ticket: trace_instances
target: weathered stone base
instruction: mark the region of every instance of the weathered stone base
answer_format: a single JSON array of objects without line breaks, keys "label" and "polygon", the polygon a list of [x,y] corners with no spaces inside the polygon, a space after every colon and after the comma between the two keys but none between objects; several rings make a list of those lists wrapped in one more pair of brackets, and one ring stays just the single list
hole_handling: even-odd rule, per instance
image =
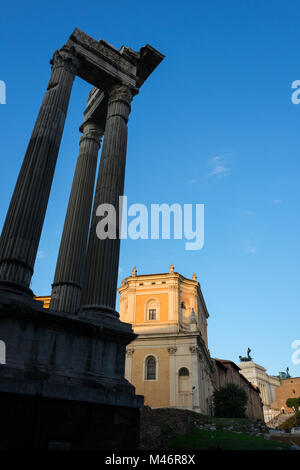
[{"label": "weathered stone base", "polygon": [[0,392],[0,450],[54,450],[58,449],[73,450],[102,450],[137,449],[139,444],[139,409],[118,406],[102,405],[98,403],[92,403],[48,398],[37,395],[33,396]]},{"label": "weathered stone base", "polygon": [[143,404],[143,397],[135,395],[135,389],[124,377],[125,352],[126,346],[135,336],[130,325],[122,322],[117,318],[104,317],[80,318],[75,315],[68,315],[40,308],[37,302],[35,306],[11,304],[11,297],[4,294],[0,298],[2,305],[0,309],[0,339],[6,344],[6,363],[0,366],[0,448],[46,449],[61,445],[73,449],[132,449],[137,447],[139,431],[139,411]]}]

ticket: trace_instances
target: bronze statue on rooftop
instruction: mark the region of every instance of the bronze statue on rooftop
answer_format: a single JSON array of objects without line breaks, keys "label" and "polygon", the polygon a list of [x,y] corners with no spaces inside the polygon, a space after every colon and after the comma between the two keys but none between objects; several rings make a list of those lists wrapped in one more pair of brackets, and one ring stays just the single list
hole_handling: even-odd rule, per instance
[{"label": "bronze statue on rooftop", "polygon": [[250,355],[251,350],[248,346],[247,352],[247,356],[243,357],[244,356],[239,356],[240,362],[246,362],[250,361],[248,362],[252,361],[252,357]]}]

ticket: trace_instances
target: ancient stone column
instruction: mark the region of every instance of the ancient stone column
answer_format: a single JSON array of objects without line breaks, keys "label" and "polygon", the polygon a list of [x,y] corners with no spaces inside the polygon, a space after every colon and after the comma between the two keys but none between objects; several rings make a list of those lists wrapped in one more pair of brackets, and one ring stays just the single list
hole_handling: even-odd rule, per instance
[{"label": "ancient stone column", "polygon": [[73,180],[60,246],[51,296],[50,309],[65,312],[74,312],[79,308],[81,295],[84,267],[86,254],[90,220],[98,154],[101,140],[104,130],[100,128],[98,124],[92,122],[88,122],[83,125],[83,134],[80,140],[79,154]]},{"label": "ancient stone column", "polygon": [[[82,312],[89,311],[104,312],[116,314],[115,310],[120,244],[119,234],[121,230],[119,216],[119,196],[123,196],[124,186],[127,140],[127,123],[131,108],[132,92],[128,87],[118,85],[111,90],[108,101],[107,117],[104,140],[97,183],[96,187],[89,240],[85,275],[81,306]],[[100,219],[96,215],[96,210],[100,204],[111,204],[116,210],[116,238],[98,239],[96,232],[96,226]]]},{"label": "ancient stone column", "polygon": [[0,244],[0,288],[18,293],[33,295],[29,287],[32,275],[52,182],[71,92],[78,65],[78,61],[74,56],[69,48],[64,47],[60,50],[56,51],[51,62],[52,66],[50,79],[31,137],[18,178],[3,227]]}]

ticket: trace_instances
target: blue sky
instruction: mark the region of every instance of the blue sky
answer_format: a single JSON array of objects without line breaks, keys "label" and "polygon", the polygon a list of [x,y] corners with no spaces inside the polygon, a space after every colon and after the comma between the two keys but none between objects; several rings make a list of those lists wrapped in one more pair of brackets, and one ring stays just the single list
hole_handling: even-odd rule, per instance
[{"label": "blue sky", "polygon": [[[1,48],[0,77],[7,84],[7,104],[0,106],[1,132],[1,192],[0,222],[3,223],[13,189],[50,73],[49,61],[54,51],[63,45],[74,28],[78,27],[94,38],[103,38],[118,48],[124,44],[136,50],[148,42],[167,56],[143,87],[133,103],[130,119],[125,193],[129,203],[205,203],[205,245],[201,251],[185,251],[184,240],[121,241],[120,278],[128,276],[135,264],[139,273],[166,272],[171,262],[175,265],[175,270],[188,277],[197,272],[209,312],[209,345],[212,355],[236,361],[251,346],[254,360],[275,374],[289,366],[293,375],[300,376],[300,365],[291,364],[291,341],[300,338],[299,317],[300,285],[299,272],[300,258],[299,241],[300,107],[291,103],[291,83],[300,78],[298,46],[300,42],[300,20],[299,1],[199,1],[124,1],[104,2],[54,1],[45,3],[29,1],[7,2],[1,6],[0,29]],[[79,135],[78,131],[90,86],[77,78],[74,87],[38,255],[32,287],[37,294],[49,294],[53,278],[56,258],[78,150]]]}]

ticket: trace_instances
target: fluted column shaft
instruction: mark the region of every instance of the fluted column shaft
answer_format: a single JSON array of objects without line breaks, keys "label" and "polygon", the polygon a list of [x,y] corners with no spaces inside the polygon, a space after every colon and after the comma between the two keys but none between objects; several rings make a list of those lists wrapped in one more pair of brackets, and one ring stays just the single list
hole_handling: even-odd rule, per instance
[{"label": "fluted column shaft", "polygon": [[51,296],[50,309],[65,312],[75,312],[79,307],[82,288],[83,276],[88,237],[96,170],[98,153],[102,136],[104,131],[95,123],[87,122],[83,128],[83,134],[80,140],[79,154],[74,175],[60,246]]},{"label": "fluted column shaft", "polygon": [[[131,108],[132,93],[126,86],[115,86],[111,91],[108,101],[108,108],[103,147],[101,155],[100,166],[96,187],[89,240],[85,275],[82,299],[82,311],[89,311],[93,308],[97,311],[114,311],[115,307],[117,285],[120,243],[119,235],[120,231],[119,222],[119,196],[123,195],[124,187],[127,141],[127,123]],[[108,239],[100,240],[96,234],[96,226],[100,219],[96,215],[96,210],[100,204],[112,204],[116,210],[116,239]]]},{"label": "fluted column shaft", "polygon": [[60,51],[56,51],[51,62],[52,66],[50,79],[31,137],[18,178],[3,227],[0,244],[0,288],[8,288],[20,293],[33,294],[29,288],[48,201],[61,139],[65,122],[72,87],[77,68],[78,62],[69,49],[64,46]]}]

